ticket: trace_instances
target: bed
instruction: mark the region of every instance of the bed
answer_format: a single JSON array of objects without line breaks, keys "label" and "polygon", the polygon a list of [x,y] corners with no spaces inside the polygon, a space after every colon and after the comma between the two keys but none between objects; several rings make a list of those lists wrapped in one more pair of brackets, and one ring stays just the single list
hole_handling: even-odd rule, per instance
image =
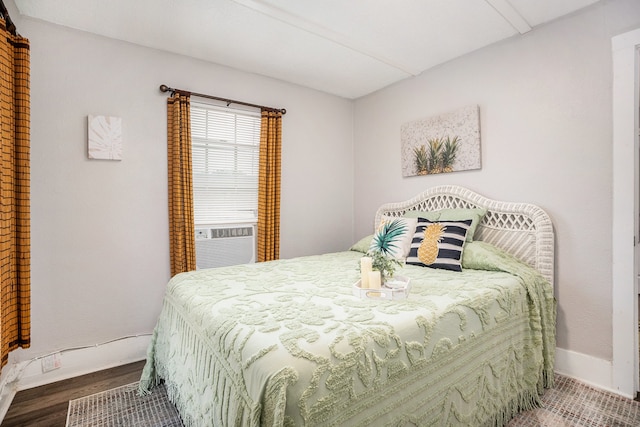
[{"label": "bed", "polygon": [[465,214],[477,213],[473,234],[465,236],[460,251],[460,272],[405,263],[395,274],[410,278],[411,287],[405,299],[363,298],[353,293],[353,285],[360,279],[359,262],[371,244],[371,235],[343,252],[181,273],[168,283],[161,312],[150,343],[139,391],[146,394],[163,381],[186,426],[387,425],[391,426],[504,425],[518,412],[538,406],[540,392],[553,385],[556,307],[553,293],[554,271],[554,237],[551,219],[542,209],[532,204],[498,202],[456,185],[432,188],[409,200],[380,206],[372,223],[372,233],[390,219],[437,217],[429,222],[461,221]]}]

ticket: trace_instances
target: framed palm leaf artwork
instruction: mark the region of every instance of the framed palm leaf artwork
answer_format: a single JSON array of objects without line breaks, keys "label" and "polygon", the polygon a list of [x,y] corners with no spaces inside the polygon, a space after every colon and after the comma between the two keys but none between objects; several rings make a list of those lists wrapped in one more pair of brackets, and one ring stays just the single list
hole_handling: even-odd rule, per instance
[{"label": "framed palm leaf artwork", "polygon": [[428,118],[405,123],[401,127],[401,153],[403,177],[426,175],[477,169],[481,169],[479,106],[475,105],[470,105],[451,112]]},{"label": "framed palm leaf artwork", "polygon": [[115,160],[122,160],[122,119],[119,117],[96,115],[88,115],[88,155],[89,159]]}]

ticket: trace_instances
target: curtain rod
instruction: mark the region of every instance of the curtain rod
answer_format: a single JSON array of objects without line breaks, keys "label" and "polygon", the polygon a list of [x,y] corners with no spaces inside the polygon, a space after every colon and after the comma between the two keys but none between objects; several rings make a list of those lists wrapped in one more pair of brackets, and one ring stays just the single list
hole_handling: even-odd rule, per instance
[{"label": "curtain rod", "polygon": [[15,25],[11,19],[9,15],[8,11],[3,1],[4,0],[0,0],[0,13],[4,17],[6,25],[7,30],[13,35],[16,36],[17,34],[17,30]]},{"label": "curtain rod", "polygon": [[281,109],[270,107],[239,101],[209,95],[186,91],[169,87],[167,85],[161,84],[159,88],[161,92],[170,92],[174,93],[176,92],[204,98],[206,98],[226,102],[228,107],[230,103],[231,104],[237,104],[257,108],[282,113],[283,115],[286,114],[286,109],[283,108]]}]

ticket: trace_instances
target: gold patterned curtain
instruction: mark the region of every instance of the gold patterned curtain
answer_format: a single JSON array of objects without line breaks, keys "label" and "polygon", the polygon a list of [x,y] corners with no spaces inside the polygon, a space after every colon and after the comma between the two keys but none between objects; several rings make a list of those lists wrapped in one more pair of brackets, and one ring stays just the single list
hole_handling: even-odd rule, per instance
[{"label": "gold patterned curtain", "polygon": [[30,61],[29,40],[7,31],[5,20],[0,19],[0,141],[2,145],[0,152],[0,310],[0,366],[6,365],[11,351],[19,347],[28,348],[31,342],[30,331],[30,88]]},{"label": "gold patterned curtain", "polygon": [[188,93],[175,92],[167,101],[168,121],[168,151],[169,211],[171,275],[196,269],[194,212],[193,198],[191,124],[190,123],[190,97]]},{"label": "gold patterned curtain", "polygon": [[279,259],[280,225],[280,191],[281,169],[281,140],[282,112],[263,109],[261,113],[261,125],[259,169],[258,206],[257,243],[258,262],[274,260]]}]

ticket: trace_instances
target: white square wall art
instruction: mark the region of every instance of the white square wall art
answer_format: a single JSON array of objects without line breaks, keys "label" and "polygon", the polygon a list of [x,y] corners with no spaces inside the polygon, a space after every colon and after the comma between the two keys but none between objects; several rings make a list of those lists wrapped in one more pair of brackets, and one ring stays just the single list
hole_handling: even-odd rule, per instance
[{"label": "white square wall art", "polygon": [[406,123],[401,126],[401,152],[403,177],[426,175],[477,169],[481,169],[480,130],[479,109],[478,105],[470,105],[451,112]]},{"label": "white square wall art", "polygon": [[88,157],[92,159],[117,160],[122,160],[122,147],[123,143],[122,132],[122,119],[119,117],[96,115],[88,115]]}]

